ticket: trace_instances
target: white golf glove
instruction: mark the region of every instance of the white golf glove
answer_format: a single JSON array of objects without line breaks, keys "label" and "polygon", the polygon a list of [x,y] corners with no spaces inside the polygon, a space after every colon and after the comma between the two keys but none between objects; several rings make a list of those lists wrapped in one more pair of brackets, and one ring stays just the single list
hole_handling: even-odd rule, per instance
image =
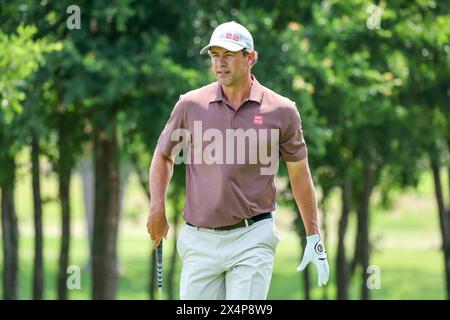
[{"label": "white golf glove", "polygon": [[318,283],[319,287],[327,284],[329,277],[329,267],[327,259],[327,255],[319,234],[315,234],[310,236],[306,237],[307,241],[306,248],[305,247],[303,258],[300,264],[297,268],[297,271],[301,271],[305,269],[305,268],[311,260],[317,268],[318,276]]}]

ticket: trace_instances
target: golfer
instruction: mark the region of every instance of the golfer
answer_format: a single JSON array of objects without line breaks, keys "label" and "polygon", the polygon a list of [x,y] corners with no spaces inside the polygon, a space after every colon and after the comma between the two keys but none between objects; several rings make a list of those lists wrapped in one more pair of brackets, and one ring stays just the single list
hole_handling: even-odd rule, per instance
[{"label": "golfer", "polygon": [[150,183],[151,205],[146,227],[156,248],[162,239],[167,237],[169,227],[166,216],[165,201],[167,189],[173,172],[174,161],[186,161],[186,198],[183,214],[186,224],[178,238],[177,249],[183,263],[180,281],[180,299],[266,299],[270,285],[276,249],[280,239],[273,220],[275,209],[275,194],[274,178],[280,157],[286,162],[293,195],[300,211],[307,235],[307,243],[302,260],[297,270],[303,270],[311,260],[317,268],[319,286],[326,285],[329,275],[327,257],[320,234],[315,191],[308,163],[307,148],[302,131],[300,115],[294,102],[261,85],[250,71],[257,59],[252,36],[244,26],[233,21],[221,24],[214,30],[209,43],[199,52],[209,54],[212,69],[217,81],[182,95],[176,104],[166,125],[159,138],[150,167]]}]

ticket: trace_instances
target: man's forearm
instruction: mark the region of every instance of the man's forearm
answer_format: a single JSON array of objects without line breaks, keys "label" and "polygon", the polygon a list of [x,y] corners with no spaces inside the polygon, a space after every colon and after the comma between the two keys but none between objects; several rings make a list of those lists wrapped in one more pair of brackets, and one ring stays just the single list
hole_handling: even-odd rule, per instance
[{"label": "man's forearm", "polygon": [[150,192],[151,200],[151,207],[157,207],[164,206],[168,186],[170,182],[173,172],[173,158],[165,157],[158,148],[156,148],[153,156],[150,168],[149,176]]},{"label": "man's forearm", "polygon": [[297,205],[300,210],[303,222],[305,226],[307,236],[320,233],[319,228],[317,208],[316,196],[313,182],[308,168],[306,174],[300,175],[292,175],[290,178],[293,195],[296,201]]}]

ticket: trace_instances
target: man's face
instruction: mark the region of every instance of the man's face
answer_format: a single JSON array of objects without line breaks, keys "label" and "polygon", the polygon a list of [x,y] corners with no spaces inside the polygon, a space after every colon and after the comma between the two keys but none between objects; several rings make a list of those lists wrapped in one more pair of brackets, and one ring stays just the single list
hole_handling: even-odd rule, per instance
[{"label": "man's face", "polygon": [[224,86],[238,86],[248,77],[249,73],[249,69],[251,65],[250,55],[244,56],[242,51],[235,52],[229,51],[223,48],[219,47],[213,47],[210,49],[210,53],[212,69],[219,83]]}]

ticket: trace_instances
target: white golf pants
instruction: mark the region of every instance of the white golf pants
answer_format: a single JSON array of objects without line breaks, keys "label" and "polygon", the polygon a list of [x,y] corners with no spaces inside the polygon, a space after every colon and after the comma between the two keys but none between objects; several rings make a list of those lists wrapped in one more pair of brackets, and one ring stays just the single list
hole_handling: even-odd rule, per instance
[{"label": "white golf pants", "polygon": [[277,230],[272,219],[264,219],[249,226],[226,231],[221,231],[203,228],[199,228],[186,225],[182,231],[177,241],[177,249],[183,264],[180,281],[180,300],[193,300],[220,299],[235,300],[266,299],[270,285],[276,248],[280,240]]}]

